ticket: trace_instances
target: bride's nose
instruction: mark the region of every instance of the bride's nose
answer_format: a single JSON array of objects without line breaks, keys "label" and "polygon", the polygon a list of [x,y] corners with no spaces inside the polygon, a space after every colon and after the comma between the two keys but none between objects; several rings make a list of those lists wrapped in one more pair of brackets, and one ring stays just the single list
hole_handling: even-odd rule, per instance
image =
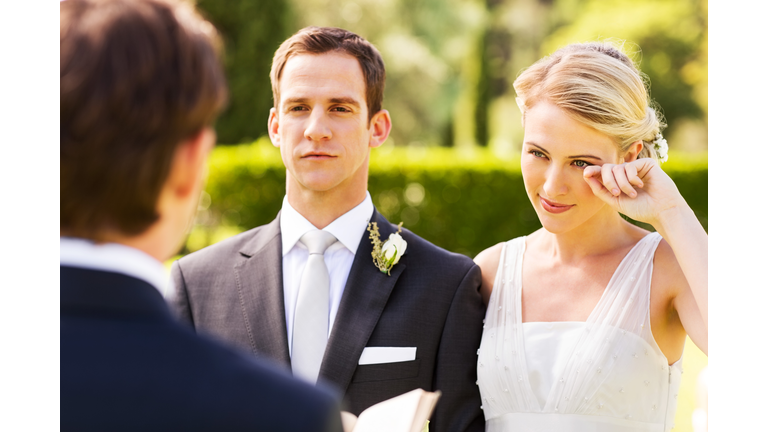
[{"label": "bride's nose", "polygon": [[545,175],[545,180],[543,189],[546,194],[550,198],[567,194],[568,190],[568,181],[565,170],[552,164],[546,172]]}]

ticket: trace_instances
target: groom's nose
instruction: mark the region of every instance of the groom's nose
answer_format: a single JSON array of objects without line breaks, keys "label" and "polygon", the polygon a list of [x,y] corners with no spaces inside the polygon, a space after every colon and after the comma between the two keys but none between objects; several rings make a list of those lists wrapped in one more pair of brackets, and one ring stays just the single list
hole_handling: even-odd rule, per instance
[{"label": "groom's nose", "polygon": [[305,138],[314,141],[326,140],[331,138],[332,134],[328,119],[324,109],[319,109],[313,109],[308,119],[304,134]]}]

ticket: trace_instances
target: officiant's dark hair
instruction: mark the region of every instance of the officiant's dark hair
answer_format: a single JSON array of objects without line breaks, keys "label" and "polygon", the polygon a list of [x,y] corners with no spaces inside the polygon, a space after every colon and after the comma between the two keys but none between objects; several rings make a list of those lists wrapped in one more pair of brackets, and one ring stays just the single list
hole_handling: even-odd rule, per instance
[{"label": "officiant's dark hair", "polygon": [[366,103],[368,110],[368,119],[381,110],[382,106],[386,75],[384,63],[379,52],[372,44],[356,34],[340,28],[310,26],[302,29],[282,43],[274,55],[270,73],[270,78],[272,86],[274,107],[278,109],[280,99],[279,84],[282,72],[288,59],[294,56],[302,54],[322,54],[334,51],[350,55],[358,60],[363,73],[366,89]]},{"label": "officiant's dark hair", "polygon": [[194,136],[213,123],[227,100],[226,82],[220,59],[221,44],[213,26],[202,18],[189,2],[168,0],[67,0],[60,3],[60,224],[61,234],[98,240],[105,230],[130,235],[140,234],[159,218],[156,206],[163,186],[167,179],[176,148],[183,141]]}]

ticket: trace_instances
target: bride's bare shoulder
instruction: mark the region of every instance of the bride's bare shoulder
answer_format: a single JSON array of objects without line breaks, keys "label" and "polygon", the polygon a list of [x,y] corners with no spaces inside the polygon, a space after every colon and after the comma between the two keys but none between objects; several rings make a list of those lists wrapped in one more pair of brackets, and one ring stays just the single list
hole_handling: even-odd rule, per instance
[{"label": "bride's bare shoulder", "polygon": [[502,242],[484,250],[477,255],[474,259],[475,263],[481,268],[482,274],[482,283],[480,291],[484,302],[487,306],[493,287],[494,281],[498,267],[501,254],[503,249],[504,243]]}]

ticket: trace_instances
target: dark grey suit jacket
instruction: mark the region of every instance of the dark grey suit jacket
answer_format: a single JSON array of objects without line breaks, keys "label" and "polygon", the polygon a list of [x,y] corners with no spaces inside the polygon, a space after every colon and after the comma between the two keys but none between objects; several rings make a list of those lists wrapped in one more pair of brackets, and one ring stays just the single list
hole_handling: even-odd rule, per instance
[{"label": "dark grey suit jacket", "polygon": [[[319,381],[335,386],[345,393],[345,409],[357,415],[371,405],[417,388],[443,391],[430,423],[432,431],[483,431],[484,424],[476,375],[477,351],[479,347],[485,310],[479,292],[481,270],[468,257],[446,251],[424,240],[406,229],[401,234],[408,244],[407,251],[388,276],[376,268],[371,258],[372,246],[366,232],[357,250],[333,326],[319,374]],[[189,255],[174,263],[171,271],[177,294],[171,304],[182,319],[200,332],[211,334],[290,368],[282,278],[282,247],[279,216],[270,224],[256,228]],[[417,347],[416,360],[389,364],[357,365],[362,352],[367,347]],[[371,221],[377,223],[383,240],[398,229],[374,210]]]}]

